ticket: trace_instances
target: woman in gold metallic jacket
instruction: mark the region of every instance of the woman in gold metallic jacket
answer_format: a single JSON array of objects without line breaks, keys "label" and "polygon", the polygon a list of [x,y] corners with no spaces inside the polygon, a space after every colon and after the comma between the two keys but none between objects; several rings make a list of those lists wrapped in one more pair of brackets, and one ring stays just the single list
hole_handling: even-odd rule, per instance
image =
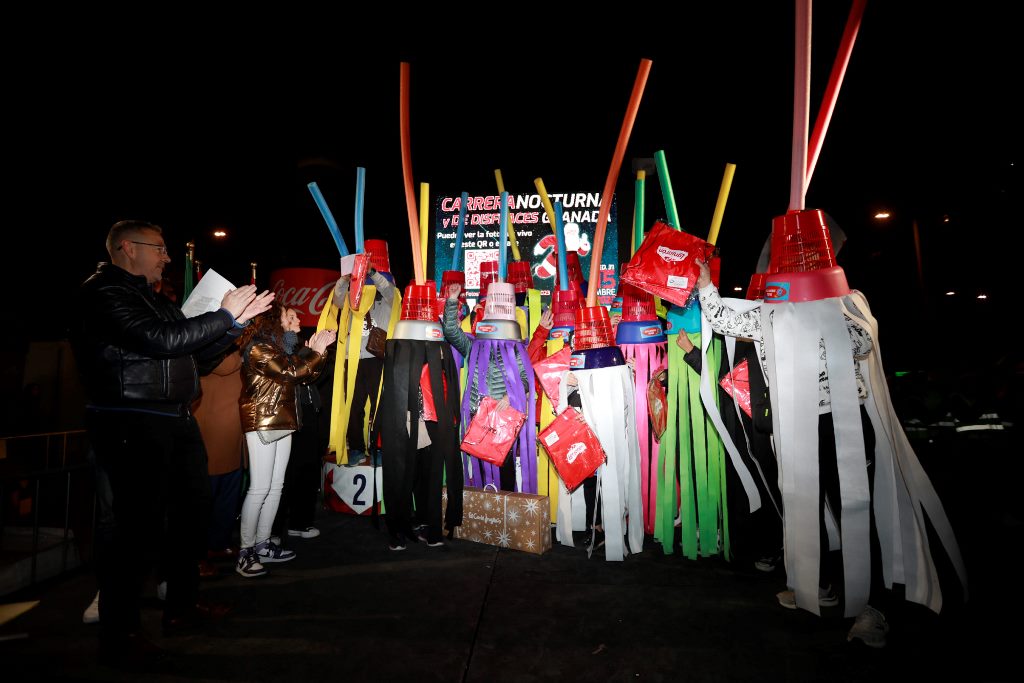
[{"label": "woman in gold metallic jacket", "polygon": [[240,536],[241,546],[236,571],[245,578],[266,574],[263,563],[290,561],[296,553],[282,548],[271,540],[271,528],[278,509],[291,447],[291,435],[300,425],[296,396],[296,385],[315,380],[325,366],[326,350],[335,340],[336,332],[326,330],[315,334],[301,347],[298,342],[299,322],[296,311],[275,302],[269,311],[255,319],[242,335],[243,362],[242,371],[243,388],[239,401],[241,421],[249,453],[250,483],[242,508]]}]

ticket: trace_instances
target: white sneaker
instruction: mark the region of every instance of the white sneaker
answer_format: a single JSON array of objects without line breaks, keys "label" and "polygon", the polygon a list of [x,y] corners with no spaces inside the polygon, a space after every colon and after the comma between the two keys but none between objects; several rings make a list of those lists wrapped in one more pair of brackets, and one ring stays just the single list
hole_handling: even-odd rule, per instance
[{"label": "white sneaker", "polygon": [[874,648],[881,648],[886,646],[886,635],[889,629],[885,616],[878,610],[868,605],[856,619],[847,636],[847,640],[851,641],[855,638],[861,639],[865,645]]},{"label": "white sneaker", "polygon": [[321,534],[317,528],[310,526],[303,530],[289,529],[287,531],[287,535],[291,537],[299,537],[305,539],[315,538]]},{"label": "white sneaker", "polygon": [[93,600],[83,613],[82,619],[84,624],[91,624],[100,622],[99,609],[99,600],[100,594],[98,590]]}]

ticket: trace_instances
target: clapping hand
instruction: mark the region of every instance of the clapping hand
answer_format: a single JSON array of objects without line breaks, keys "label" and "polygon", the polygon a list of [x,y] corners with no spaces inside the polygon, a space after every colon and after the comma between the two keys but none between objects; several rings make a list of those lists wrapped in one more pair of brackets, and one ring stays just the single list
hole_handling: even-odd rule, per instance
[{"label": "clapping hand", "polygon": [[306,343],[306,346],[315,351],[322,356],[328,347],[335,342],[337,334],[335,330],[321,330],[313,335]]},{"label": "clapping hand", "polygon": [[221,305],[230,312],[237,324],[245,324],[254,317],[270,309],[271,304],[275,298],[275,294],[266,289],[258,296],[256,286],[251,284],[228,291],[222,299]]},{"label": "clapping hand", "polygon": [[228,311],[236,321],[245,309],[256,297],[256,286],[251,284],[227,291],[222,300],[220,305]]}]

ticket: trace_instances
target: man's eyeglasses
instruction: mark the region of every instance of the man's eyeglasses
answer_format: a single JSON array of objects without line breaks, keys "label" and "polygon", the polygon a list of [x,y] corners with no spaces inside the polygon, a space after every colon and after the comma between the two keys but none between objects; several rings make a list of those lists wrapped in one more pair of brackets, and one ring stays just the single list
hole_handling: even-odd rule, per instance
[{"label": "man's eyeglasses", "polygon": [[[167,256],[168,252],[166,246],[158,244],[139,241],[133,240],[126,240],[128,241],[137,244],[155,247],[157,250],[159,255],[163,256]],[[120,245],[117,249],[121,249]]]}]

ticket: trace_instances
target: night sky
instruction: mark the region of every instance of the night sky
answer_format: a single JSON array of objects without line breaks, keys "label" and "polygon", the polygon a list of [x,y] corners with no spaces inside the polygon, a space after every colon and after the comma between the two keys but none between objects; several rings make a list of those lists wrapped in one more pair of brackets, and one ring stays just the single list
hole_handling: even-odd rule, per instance
[{"label": "night sky", "polygon": [[[550,192],[601,190],[640,59],[654,62],[618,184],[620,210],[628,215],[633,204],[631,161],[665,149],[684,229],[706,236],[726,162],[738,165],[720,235],[724,289],[746,284],[774,217],[788,208],[793,96],[793,3],[767,1],[696,11],[682,3],[673,22],[653,7],[617,15],[530,13],[522,6],[498,15],[400,14],[364,25],[310,13],[301,17],[180,17],[124,29],[83,30],[69,17],[16,54],[7,93],[9,156],[7,233],[15,238],[7,262],[30,281],[13,337],[60,339],[65,321],[52,308],[106,256],[101,243],[110,224],[121,218],[142,218],[162,225],[174,259],[168,271],[179,280],[185,240],[196,239],[199,258],[238,284],[248,279],[248,262],[257,260],[262,285],[276,266],[337,267],[336,248],[305,186],[317,180],[351,245],[356,166],[367,167],[366,235],[390,240],[394,273],[403,285],[411,275],[398,126],[399,63],[410,61],[414,181],[430,183],[432,194],[493,193],[495,168],[500,168],[511,193],[533,192],[533,177],[542,176]],[[839,259],[852,286],[865,291],[890,339],[889,356],[899,363],[915,358],[914,344],[929,344],[925,324],[960,326],[964,318],[997,311],[1016,296],[1019,184],[1020,62],[1018,26],[1001,3],[972,3],[953,12],[932,4],[870,1],[807,198],[807,206],[829,212],[850,237]],[[850,6],[820,0],[814,4],[811,117],[815,119]],[[926,296],[919,292],[911,224],[920,226]],[[647,185],[647,221],[665,215],[656,179]],[[883,206],[894,214],[886,227],[870,219]],[[212,243],[215,227],[230,232],[225,244]]]}]

